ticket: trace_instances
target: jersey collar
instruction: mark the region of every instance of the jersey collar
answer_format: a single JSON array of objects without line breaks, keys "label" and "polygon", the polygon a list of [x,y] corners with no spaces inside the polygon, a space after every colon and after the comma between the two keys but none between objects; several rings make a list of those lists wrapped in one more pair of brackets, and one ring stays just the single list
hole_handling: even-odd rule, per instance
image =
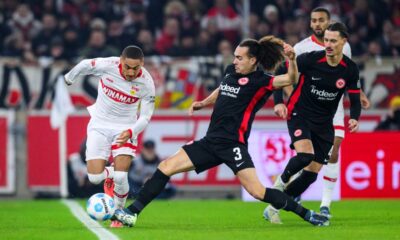
[{"label": "jersey collar", "polygon": [[319,41],[317,37],[313,34],[312,36],[311,34],[311,40],[315,43],[323,47],[325,47],[324,44]]},{"label": "jersey collar", "polygon": [[[118,66],[119,72],[121,76],[125,81],[126,79],[123,74],[122,71],[122,67],[121,62]],[[143,72],[141,68],[136,77],[137,78],[138,78],[142,76],[143,74]]]}]

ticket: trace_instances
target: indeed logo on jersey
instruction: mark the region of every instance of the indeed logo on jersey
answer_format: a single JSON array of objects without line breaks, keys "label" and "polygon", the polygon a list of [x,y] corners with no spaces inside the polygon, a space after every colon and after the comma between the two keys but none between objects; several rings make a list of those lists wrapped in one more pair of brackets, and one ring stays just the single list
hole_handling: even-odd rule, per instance
[{"label": "indeed logo on jersey", "polygon": [[128,104],[132,104],[138,101],[139,99],[140,98],[130,96],[124,93],[107,86],[102,82],[104,81],[100,81],[101,83],[102,89],[105,95],[117,102]]},{"label": "indeed logo on jersey", "polygon": [[328,92],[324,90],[318,90],[315,85],[311,85],[311,93],[318,96],[318,99],[323,100],[328,100],[330,101],[335,100],[339,93],[340,92],[336,92],[334,93]]},{"label": "indeed logo on jersey", "polygon": [[239,93],[240,89],[240,87],[234,87],[230,86],[227,84],[221,84],[220,86],[221,94],[224,95],[235,98],[237,98],[237,94]]}]

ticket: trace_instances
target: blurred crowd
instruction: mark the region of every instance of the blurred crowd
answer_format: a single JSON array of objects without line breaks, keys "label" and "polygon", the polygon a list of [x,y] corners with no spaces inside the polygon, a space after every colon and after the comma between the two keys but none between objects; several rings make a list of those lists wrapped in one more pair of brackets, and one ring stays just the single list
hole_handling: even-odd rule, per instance
[{"label": "blurred crowd", "polygon": [[[0,57],[15,57],[27,63],[44,63],[56,60],[74,62],[81,58],[105,57],[119,54],[126,45],[135,44],[141,46],[146,55],[193,56],[204,55],[231,54],[235,45],[243,38],[243,0],[29,0],[0,0]],[[345,22],[351,34],[349,41],[352,48],[353,56],[369,57],[400,55],[400,0],[351,0],[347,1],[331,0],[249,0],[250,6],[249,26],[245,29],[249,37],[256,38],[270,34],[278,36],[293,44],[309,35],[309,13],[314,7],[321,6],[331,10],[333,20]]]}]

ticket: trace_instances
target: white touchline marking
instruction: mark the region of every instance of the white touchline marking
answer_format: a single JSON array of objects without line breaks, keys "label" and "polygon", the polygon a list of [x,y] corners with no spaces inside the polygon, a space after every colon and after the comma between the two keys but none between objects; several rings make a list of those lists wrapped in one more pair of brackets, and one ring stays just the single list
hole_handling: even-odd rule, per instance
[{"label": "white touchline marking", "polygon": [[101,240],[119,240],[119,238],[115,235],[109,231],[107,230],[100,224],[96,221],[90,218],[88,214],[84,210],[76,201],[70,200],[62,200],[62,201],[70,210],[75,217],[81,222],[91,231]]}]

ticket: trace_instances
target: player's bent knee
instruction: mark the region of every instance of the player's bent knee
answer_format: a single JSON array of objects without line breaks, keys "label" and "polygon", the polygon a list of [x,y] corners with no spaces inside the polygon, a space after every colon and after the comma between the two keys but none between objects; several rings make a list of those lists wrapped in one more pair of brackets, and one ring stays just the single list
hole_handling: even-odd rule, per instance
[{"label": "player's bent knee", "polygon": [[128,174],[127,172],[119,171],[115,171],[114,174],[114,183],[118,185],[122,185],[124,183],[128,181]]},{"label": "player's bent knee", "polygon": [[89,181],[93,184],[97,184],[96,185],[101,183],[104,179],[104,174],[90,174],[89,172],[88,177]]}]

